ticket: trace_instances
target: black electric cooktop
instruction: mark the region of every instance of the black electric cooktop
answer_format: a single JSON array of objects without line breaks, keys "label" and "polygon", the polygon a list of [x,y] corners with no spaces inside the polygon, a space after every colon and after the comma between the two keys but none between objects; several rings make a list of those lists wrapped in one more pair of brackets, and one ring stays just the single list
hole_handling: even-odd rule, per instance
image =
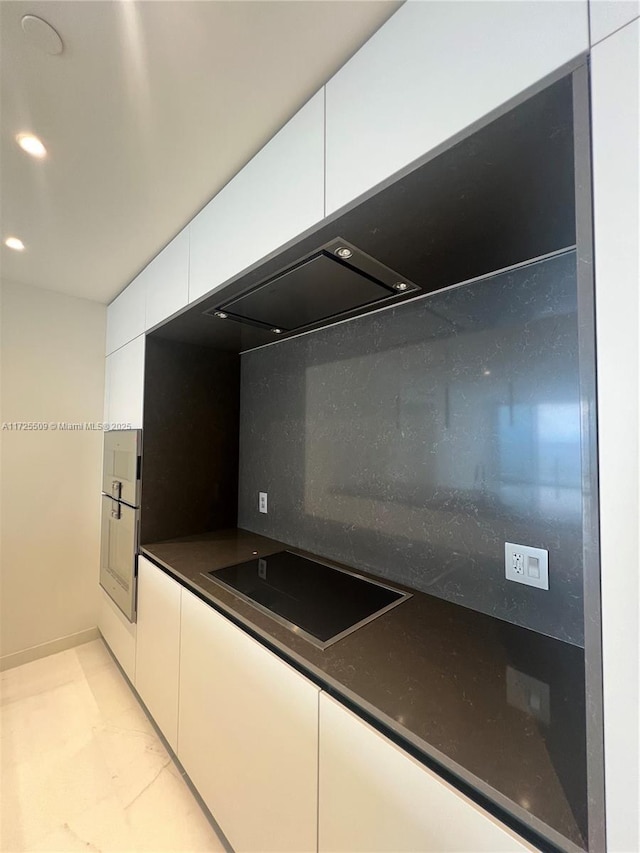
[{"label": "black electric cooktop", "polygon": [[209,572],[205,576],[229,589],[321,648],[325,648],[408,598],[409,594],[346,571],[285,551]]}]

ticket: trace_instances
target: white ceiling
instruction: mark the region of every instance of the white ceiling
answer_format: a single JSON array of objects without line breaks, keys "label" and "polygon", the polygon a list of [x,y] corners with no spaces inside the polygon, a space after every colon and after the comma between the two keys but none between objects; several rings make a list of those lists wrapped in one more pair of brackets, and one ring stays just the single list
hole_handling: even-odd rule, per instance
[{"label": "white ceiling", "polygon": [[[105,0],[2,0],[0,4],[1,138],[0,163],[1,236],[17,235],[27,246],[22,254],[2,246],[2,276],[8,279],[108,303],[401,4],[384,0],[256,0],[171,0],[164,2]],[[26,41],[19,22],[25,13],[44,17],[59,33],[66,48],[61,56],[46,55]],[[15,134],[29,130],[42,138],[49,152],[46,160],[36,161],[17,148]]]}]

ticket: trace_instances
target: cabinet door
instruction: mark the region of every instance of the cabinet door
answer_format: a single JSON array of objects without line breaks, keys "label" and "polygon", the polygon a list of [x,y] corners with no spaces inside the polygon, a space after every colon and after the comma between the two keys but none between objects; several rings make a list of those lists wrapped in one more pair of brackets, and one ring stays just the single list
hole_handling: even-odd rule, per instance
[{"label": "cabinet door", "polygon": [[318,689],[293,669],[192,594],[183,590],[180,665],[180,699],[178,757],[235,851],[269,851],[301,853],[316,850],[317,809]]},{"label": "cabinet door", "polygon": [[579,54],[589,49],[587,0],[571,2],[541,2],[526,0],[519,2],[406,2],[326,85],[326,216],[454,135]]},{"label": "cabinet door", "polygon": [[499,822],[333,699],[322,693],[320,699],[319,804],[319,853],[402,853],[451,853],[493,853],[534,850]]},{"label": "cabinet door", "polygon": [[119,609],[112,601],[102,588],[99,588],[99,604],[98,627],[104,639],[127,676],[131,682],[135,684],[136,634],[136,625],[128,621]]},{"label": "cabinet door", "polygon": [[191,232],[189,299],[193,301],[221,285],[227,280],[322,219],[324,212],[324,92],[320,90],[214,198],[191,222]]},{"label": "cabinet door", "polygon": [[143,273],[146,280],[146,329],[149,329],[166,319],[188,304],[189,250],[189,228],[187,227],[174,238],[151,262]]},{"label": "cabinet door", "polygon": [[128,286],[107,308],[106,354],[107,355],[131,341],[145,331],[146,284],[144,274],[140,273]]},{"label": "cabinet door", "polygon": [[110,398],[111,384],[112,360],[108,355],[105,359],[105,369],[104,392],[104,398],[103,421],[108,423],[110,420]]},{"label": "cabinet door", "polygon": [[640,268],[640,213],[638,202],[640,183],[640,21],[633,22],[594,47],[591,66],[594,221],[598,400],[598,426],[604,723],[607,831],[607,850],[614,851],[640,850],[640,827],[637,820],[640,791],[638,760],[640,753],[640,639],[638,622],[640,530],[640,494],[637,487],[640,462],[640,415],[638,395],[640,384]]},{"label": "cabinet door", "polygon": [[592,45],[600,41],[622,27],[640,16],[640,0],[590,0],[589,4],[590,18],[590,37]]},{"label": "cabinet door", "polygon": [[177,737],[181,586],[164,572],[140,555],[138,561],[136,673],[136,689],[173,750],[177,752]]},{"label": "cabinet door", "polygon": [[109,383],[109,389],[105,396],[108,402],[107,422],[111,424],[130,424],[131,428],[142,428],[144,380],[144,365],[145,339],[144,334],[140,336],[116,351],[107,357],[106,375]]}]

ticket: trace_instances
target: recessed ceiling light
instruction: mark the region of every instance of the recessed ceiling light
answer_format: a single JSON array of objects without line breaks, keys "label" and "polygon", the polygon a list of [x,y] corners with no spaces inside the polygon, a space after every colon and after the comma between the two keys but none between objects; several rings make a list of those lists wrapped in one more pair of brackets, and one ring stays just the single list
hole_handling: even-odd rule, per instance
[{"label": "recessed ceiling light", "polygon": [[8,237],[5,241],[5,245],[10,248],[17,251],[22,251],[26,248],[23,243],[19,238],[13,237]]},{"label": "recessed ceiling light", "polygon": [[25,133],[21,133],[17,135],[16,140],[19,146],[26,152],[32,156],[37,158],[41,158],[45,157],[47,152],[45,147],[41,140],[33,134]]}]

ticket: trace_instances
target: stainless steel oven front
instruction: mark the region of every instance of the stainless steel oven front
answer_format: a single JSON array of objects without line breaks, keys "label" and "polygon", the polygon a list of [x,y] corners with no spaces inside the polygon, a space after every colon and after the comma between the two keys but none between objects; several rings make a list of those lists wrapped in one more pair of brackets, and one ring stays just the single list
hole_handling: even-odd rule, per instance
[{"label": "stainless steel oven front", "polygon": [[116,500],[121,501],[135,507],[139,506],[140,498],[141,434],[141,430],[114,430],[105,433],[104,443],[102,492]]},{"label": "stainless steel oven front", "polygon": [[136,617],[136,588],[139,517],[142,430],[107,431],[104,440],[104,462],[103,467],[100,584],[130,622],[134,622]]},{"label": "stainless steel oven front", "polygon": [[138,547],[138,510],[104,495],[102,501],[101,552],[100,573],[100,584],[130,622],[135,622],[136,598],[136,563]]}]

